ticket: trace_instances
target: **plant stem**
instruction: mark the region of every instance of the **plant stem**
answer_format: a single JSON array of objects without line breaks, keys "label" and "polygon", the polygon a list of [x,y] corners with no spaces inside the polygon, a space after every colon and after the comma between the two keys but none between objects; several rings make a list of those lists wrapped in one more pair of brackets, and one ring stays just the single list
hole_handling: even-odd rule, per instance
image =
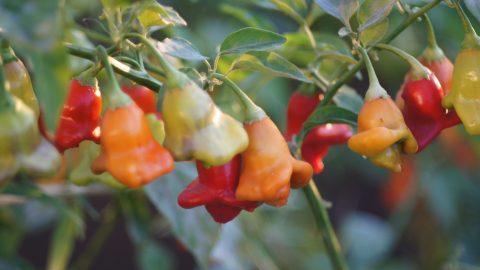
[{"label": "plant stem", "polygon": [[332,264],[334,270],[344,270],[348,269],[346,261],[342,254],[340,245],[338,240],[336,236],[324,203],[314,181],[310,180],[309,184],[302,189],[307,199],[310,206],[318,227],[321,232],[322,238]]},{"label": "plant stem", "polygon": [[6,87],[6,79],[4,70],[3,65],[3,57],[0,53],[0,110],[3,110],[11,107],[14,105],[13,102],[11,95],[7,92]]},{"label": "plant stem", "polygon": [[400,49],[387,44],[378,44],[374,46],[381,49],[387,50],[395,54],[407,62],[408,62],[412,69],[412,78],[413,80],[417,80],[427,78],[430,74],[429,70],[422,65],[417,59],[404,51]]},{"label": "plant stem", "polygon": [[367,52],[364,48],[360,47],[359,46],[358,50],[361,54],[363,59],[366,64],[369,80],[369,87],[365,95],[365,100],[367,101],[375,99],[380,97],[384,97],[388,96],[388,94],[385,90],[380,84],[379,81],[372,64]]},{"label": "plant stem", "polygon": [[212,77],[221,80],[229,86],[233,91],[242,104],[244,108],[244,122],[252,122],[260,119],[266,116],[265,112],[252,101],[243,91],[238,85],[225,75],[217,73],[211,73]]},{"label": "plant stem", "polygon": [[421,55],[426,61],[430,63],[436,61],[440,61],[445,58],[445,55],[442,49],[438,46],[433,26],[427,14],[423,14],[423,20],[426,28],[427,34],[427,41],[428,45],[427,46],[424,50]]},{"label": "plant stem", "polygon": [[464,29],[465,33],[465,37],[463,42],[462,43],[462,48],[476,48],[480,47],[480,39],[476,33],[471,23],[466,14],[462,8],[460,3],[458,0],[454,0],[454,5],[457,12],[462,22]]},{"label": "plant stem", "polygon": [[[112,58],[111,57],[110,63],[116,72],[127,78],[140,84],[154,91],[158,91],[162,87],[162,83],[161,83],[149,75],[145,72],[135,70],[128,66]],[[65,45],[70,54],[75,56],[93,61],[95,61],[95,53],[94,49],[90,49],[76,46],[69,44]],[[149,67],[147,64],[147,70]]]},{"label": "plant stem", "polygon": [[[428,4],[424,6],[416,12],[410,15],[403,20],[399,25],[394,28],[392,32],[381,41],[381,43],[389,43],[411,24],[416,21],[416,19],[424,14],[433,8],[437,5],[443,1],[441,0],[434,0]],[[329,87],[325,92],[324,99],[321,101],[320,106],[323,106],[331,102],[331,101],[341,86],[354,77],[357,72],[361,69],[365,62],[362,58],[358,63],[336,80],[334,84]]]}]

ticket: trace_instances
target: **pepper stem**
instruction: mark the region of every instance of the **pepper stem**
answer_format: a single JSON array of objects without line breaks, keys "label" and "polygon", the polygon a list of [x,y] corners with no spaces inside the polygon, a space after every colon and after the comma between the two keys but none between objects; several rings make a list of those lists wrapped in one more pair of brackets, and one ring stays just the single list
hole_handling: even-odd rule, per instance
[{"label": "pepper stem", "polygon": [[266,113],[249,98],[236,83],[226,76],[222,74],[216,73],[212,73],[213,77],[223,81],[231,88],[244,107],[244,122],[248,123],[249,122],[253,122],[261,119],[266,117]]},{"label": "pepper stem", "polygon": [[412,70],[411,72],[413,81],[414,80],[418,80],[428,78],[428,76],[432,73],[424,66],[414,57],[402,50],[387,44],[378,44],[374,46],[381,49],[387,50],[395,54],[410,64]]},{"label": "pepper stem", "polygon": [[480,46],[480,38],[476,33],[476,32],[458,0],[454,0],[453,2],[456,10],[462,22],[464,29],[465,33],[465,37],[462,43],[462,48],[479,48]]},{"label": "pepper stem", "polygon": [[369,87],[365,95],[365,100],[367,101],[383,97],[388,97],[388,93],[386,91],[380,84],[377,76],[374,69],[371,61],[365,49],[361,47],[358,47],[358,51],[361,53],[366,65],[369,79]]},{"label": "pepper stem", "polygon": [[138,38],[153,54],[159,62],[161,66],[165,73],[168,83],[172,85],[176,85],[180,83],[183,79],[179,77],[183,75],[183,74],[175,68],[174,69],[173,65],[168,62],[161,53],[160,53],[152,42],[144,36],[139,34],[134,33],[130,33],[125,35],[126,38]]},{"label": "pepper stem", "polygon": [[106,98],[108,105],[107,105],[109,109],[113,110],[119,107],[123,107],[128,105],[132,102],[128,95],[121,91],[120,87],[115,77],[113,69],[110,63],[109,57],[106,50],[103,46],[97,46],[97,55],[103,65],[106,72],[108,78],[111,84],[110,87],[105,87],[101,88],[103,98]]},{"label": "pepper stem", "polygon": [[18,59],[10,45],[10,44],[7,39],[2,39],[0,38],[1,47],[0,48],[0,52],[3,59],[3,64],[5,64],[18,60]]},{"label": "pepper stem", "polygon": [[439,61],[445,58],[445,55],[443,51],[438,45],[436,38],[435,32],[432,24],[427,14],[424,14],[423,17],[427,33],[427,46],[423,52],[422,53],[422,57],[430,63],[435,61]]}]

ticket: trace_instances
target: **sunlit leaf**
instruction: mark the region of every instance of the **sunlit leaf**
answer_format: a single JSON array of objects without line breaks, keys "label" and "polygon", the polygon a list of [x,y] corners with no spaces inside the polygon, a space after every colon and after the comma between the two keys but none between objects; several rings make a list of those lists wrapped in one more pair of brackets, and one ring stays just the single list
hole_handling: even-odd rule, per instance
[{"label": "sunlit leaf", "polygon": [[261,71],[273,76],[284,77],[306,82],[310,81],[303,73],[300,69],[290,62],[278,54],[273,52],[251,52],[246,55],[243,55],[239,60],[234,63],[233,69],[249,69]]},{"label": "sunlit leaf", "polygon": [[365,0],[365,1],[360,8],[358,12],[358,20],[360,24],[358,31],[361,32],[385,19],[390,13],[394,4],[398,1],[396,0]]},{"label": "sunlit leaf", "polygon": [[315,0],[316,4],[317,4],[327,13],[335,17],[340,20],[343,24],[351,29],[349,19],[354,15],[357,10],[359,6],[358,0]]},{"label": "sunlit leaf", "polygon": [[162,41],[157,43],[157,47],[160,51],[168,54],[175,57],[187,60],[197,61],[201,61],[207,59],[207,57],[203,56],[188,40],[178,37],[172,38],[167,38]]},{"label": "sunlit leaf", "polygon": [[151,31],[155,30],[159,28],[170,26],[185,26],[188,24],[186,22],[173,8],[159,4],[157,1],[152,0],[142,4],[141,10],[138,14],[138,19],[144,28],[148,29]]},{"label": "sunlit leaf", "polygon": [[274,49],[283,44],[287,40],[282,36],[273,32],[257,28],[247,27],[232,33],[225,38],[220,47],[220,53],[222,54],[243,53],[251,51],[261,51]]}]

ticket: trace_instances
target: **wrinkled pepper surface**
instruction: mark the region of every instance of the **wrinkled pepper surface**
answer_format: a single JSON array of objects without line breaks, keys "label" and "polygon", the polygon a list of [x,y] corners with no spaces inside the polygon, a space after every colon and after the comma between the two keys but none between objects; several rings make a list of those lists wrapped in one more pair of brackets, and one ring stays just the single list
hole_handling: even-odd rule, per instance
[{"label": "wrinkled pepper surface", "polygon": [[200,160],[196,162],[198,177],[183,190],[178,197],[178,202],[181,207],[186,208],[191,208],[204,205],[207,210],[216,222],[221,223],[225,223],[230,221],[236,217],[242,210],[252,211],[260,204],[256,202],[242,201],[235,199],[235,191],[237,187],[240,175],[241,165],[241,158],[238,154],[230,161],[223,165],[206,168]]},{"label": "wrinkled pepper surface", "polygon": [[54,141],[55,145],[60,152],[63,152],[67,149],[77,147],[79,143],[85,140],[90,140],[98,143],[100,138],[100,119],[102,107],[102,101],[98,87],[96,78],[89,78],[88,80],[84,79],[75,79],[71,80],[70,85],[69,92],[60,117]]}]

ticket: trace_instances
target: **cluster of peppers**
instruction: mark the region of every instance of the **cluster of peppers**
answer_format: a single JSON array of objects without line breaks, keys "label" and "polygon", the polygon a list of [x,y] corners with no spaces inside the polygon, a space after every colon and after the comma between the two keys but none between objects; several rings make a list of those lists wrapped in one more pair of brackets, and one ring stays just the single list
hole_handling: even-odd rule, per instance
[{"label": "cluster of peppers", "polygon": [[405,77],[404,83],[397,95],[395,104],[379,83],[367,54],[364,50],[360,49],[366,62],[369,75],[370,85],[365,97],[365,103],[359,114],[358,123],[358,133],[349,138],[348,145],[352,150],[370,159],[375,164],[399,172],[401,168],[400,153],[412,154],[420,152],[436,138],[442,130],[463,123],[467,132],[473,135],[480,134],[480,96],[477,91],[480,86],[478,78],[480,74],[480,40],[458,3],[455,4],[466,29],[466,36],[454,66],[436,43],[432,26],[426,15],[424,19],[427,26],[429,44],[418,60],[398,49],[387,45],[377,45],[378,48],[388,50],[402,57],[411,65],[411,69]]}]

